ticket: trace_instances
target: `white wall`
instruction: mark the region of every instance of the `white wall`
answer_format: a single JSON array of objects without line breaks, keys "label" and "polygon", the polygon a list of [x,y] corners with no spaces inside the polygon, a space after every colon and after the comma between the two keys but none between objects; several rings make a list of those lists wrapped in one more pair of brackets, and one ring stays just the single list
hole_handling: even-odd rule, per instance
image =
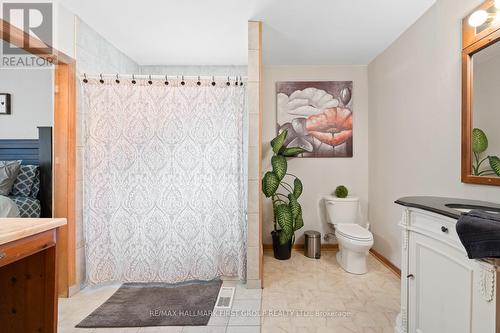
[{"label": "white wall", "polygon": [[[481,156],[493,155],[500,156],[500,60],[500,43],[497,42],[495,45],[481,51],[477,54],[473,56],[473,62],[474,80],[473,84],[474,90],[473,103],[473,126],[482,129],[487,135],[489,143],[489,147]],[[485,163],[481,169],[490,169],[489,164]]]},{"label": "white wall", "polygon": [[54,7],[54,28],[55,32],[54,37],[54,48],[72,58],[75,58],[75,20],[76,18],[74,14],[59,3],[53,3]]},{"label": "white wall", "polygon": [[38,139],[38,126],[53,126],[53,69],[28,68],[24,69],[17,68],[15,69],[0,69],[0,93],[11,93],[11,115],[0,115],[0,139]]},{"label": "white wall", "polygon": [[370,157],[369,192],[370,203],[369,216],[375,238],[374,248],[394,263],[400,265],[400,230],[397,225],[400,219],[401,208],[392,202],[405,195],[430,195],[458,197],[500,202],[500,187],[494,187],[462,184],[460,179],[461,119],[461,19],[483,0],[438,0],[436,4],[386,50],[368,66],[370,102],[369,123],[370,139],[369,153]]},{"label": "white wall", "polygon": [[[303,229],[297,232],[297,243],[303,243],[303,232],[307,230],[317,230],[323,234],[334,231],[326,222],[322,196],[333,193],[337,185],[343,184],[349,188],[351,194],[360,197],[362,203],[363,211],[366,212],[368,201],[368,97],[367,66],[264,66],[264,107],[262,123],[263,160],[263,172],[271,170],[270,159],[272,155],[269,144],[276,134],[276,92],[275,85],[277,81],[353,81],[353,122],[354,128],[353,145],[353,158],[296,158],[288,160],[289,172],[298,176],[304,184],[304,191],[299,200],[302,206],[305,225]],[[273,218],[272,205],[269,199],[264,199],[263,243],[268,244],[272,243],[270,233],[273,228]]]}]

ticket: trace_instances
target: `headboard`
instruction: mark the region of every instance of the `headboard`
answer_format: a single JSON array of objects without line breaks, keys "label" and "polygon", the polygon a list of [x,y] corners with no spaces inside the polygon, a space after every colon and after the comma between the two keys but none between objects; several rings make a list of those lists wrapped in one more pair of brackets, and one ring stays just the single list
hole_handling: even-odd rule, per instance
[{"label": "headboard", "polygon": [[41,217],[52,217],[52,141],[52,127],[38,127],[39,139],[0,139],[0,160],[23,160],[22,164],[38,165],[40,172],[40,191],[37,198],[40,202],[41,206]]}]

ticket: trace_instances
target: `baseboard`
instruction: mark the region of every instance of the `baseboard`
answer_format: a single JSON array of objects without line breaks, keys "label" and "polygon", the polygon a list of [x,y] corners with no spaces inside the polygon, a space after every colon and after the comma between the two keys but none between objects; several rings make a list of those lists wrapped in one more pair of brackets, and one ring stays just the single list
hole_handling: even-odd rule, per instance
[{"label": "baseboard", "polygon": [[[324,251],[334,251],[338,250],[338,244],[321,244],[321,250]],[[304,248],[304,244],[294,244],[293,247],[294,250],[303,250]],[[271,250],[273,249],[272,244],[263,244],[263,249],[266,250]]]},{"label": "baseboard", "polygon": [[78,293],[83,289],[79,284],[75,284],[75,285],[69,287],[69,289],[67,297],[70,298],[72,297]]},{"label": "baseboard", "polygon": [[390,270],[397,275],[399,276],[397,277],[401,277],[401,270],[387,259],[387,258],[375,250],[374,249],[370,249],[370,253],[383,264]]}]

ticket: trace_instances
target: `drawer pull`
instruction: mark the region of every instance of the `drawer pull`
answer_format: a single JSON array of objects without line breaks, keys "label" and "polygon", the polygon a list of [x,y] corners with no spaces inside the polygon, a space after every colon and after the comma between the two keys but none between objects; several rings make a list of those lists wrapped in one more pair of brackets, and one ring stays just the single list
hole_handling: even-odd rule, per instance
[{"label": "drawer pull", "polygon": [[414,275],[412,274],[410,274],[408,275],[407,276],[408,279],[413,279],[414,277]]},{"label": "drawer pull", "polygon": [[0,252],[0,260],[6,257],[6,253],[2,252]]},{"label": "drawer pull", "polygon": [[443,226],[442,225],[441,230],[443,233],[448,233],[448,231],[449,231],[447,227]]}]

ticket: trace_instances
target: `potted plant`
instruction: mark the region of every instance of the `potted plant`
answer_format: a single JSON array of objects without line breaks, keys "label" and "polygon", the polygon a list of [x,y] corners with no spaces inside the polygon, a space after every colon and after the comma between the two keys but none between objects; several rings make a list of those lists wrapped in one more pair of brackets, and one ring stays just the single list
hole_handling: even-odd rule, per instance
[{"label": "potted plant", "polygon": [[[287,157],[292,157],[306,151],[299,147],[284,147],[284,143],[288,132],[284,130],[270,142],[274,154],[271,159],[272,171],[266,172],[262,180],[262,189],[265,196],[272,199],[274,220],[274,229],[271,233],[272,235],[274,255],[276,259],[285,260],[290,258],[292,246],[295,239],[295,232],[303,227],[302,209],[298,201],[303,189],[303,185],[299,178],[294,175],[287,173]],[[289,183],[293,179],[293,186]]]},{"label": "potted plant", "polygon": [[[472,149],[474,157],[472,168],[473,175],[478,176],[496,176],[500,177],[500,157],[490,155],[482,158],[482,154],[488,149],[488,141],[487,136],[484,131],[478,128],[474,128],[472,134]],[[481,166],[487,159],[489,163],[489,168],[487,167],[482,170]]]},{"label": "potted plant", "polygon": [[334,195],[338,198],[347,198],[349,192],[347,188],[343,185],[339,185],[335,190]]}]

